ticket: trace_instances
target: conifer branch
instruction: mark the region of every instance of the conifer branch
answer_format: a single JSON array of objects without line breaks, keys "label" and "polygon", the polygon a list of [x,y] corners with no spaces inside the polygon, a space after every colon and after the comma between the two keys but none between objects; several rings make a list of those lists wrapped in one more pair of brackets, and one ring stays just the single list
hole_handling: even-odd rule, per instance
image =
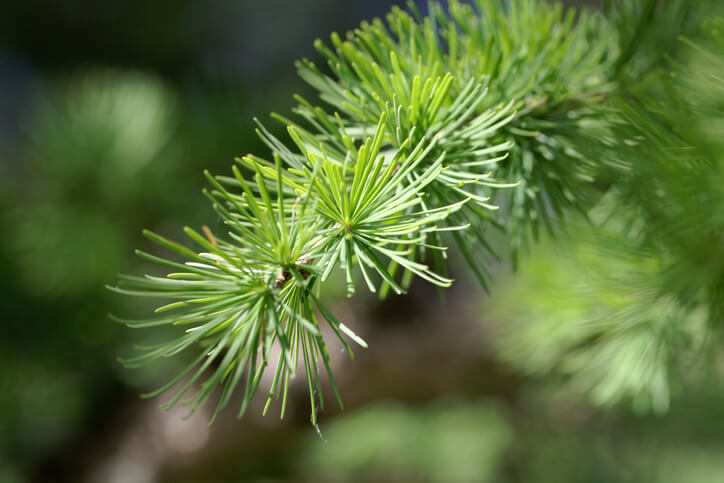
[{"label": "conifer branch", "polygon": [[[542,229],[554,235],[571,209],[586,213],[602,195],[594,181],[626,164],[619,159],[589,155],[590,146],[599,146],[617,130],[607,101],[619,84],[625,63],[635,55],[630,44],[621,50],[615,20],[637,22],[626,8],[619,17],[569,9],[536,0],[475,0],[471,6],[450,0],[447,10],[433,1],[424,19],[411,2],[407,11],[394,7],[384,21],[365,22],[344,38],[332,33],[329,46],[318,40],[314,45],[329,64],[323,70],[307,59],[296,64],[300,77],[318,92],[321,105],[298,96],[293,117],[272,116],[286,127],[289,140],[280,140],[258,121],[257,133],[272,153],[270,160],[251,154],[237,160],[232,176],[207,176],[211,189],[206,194],[228,230],[226,235],[184,229],[198,248],[194,250],[147,231],[149,239],[184,258],[181,263],[138,251],[140,257],[172,270],[165,278],[122,276],[113,290],[127,295],[158,298],[171,302],[156,309],[156,317],[140,320],[115,319],[132,327],[178,326],[180,336],[168,342],[140,349],[142,355],[124,361],[133,367],[201,345],[200,353],[186,369],[152,396],[181,383],[181,389],[166,406],[173,406],[190,390],[198,391],[187,400],[194,411],[209,399],[218,385],[223,387],[217,410],[224,408],[240,384],[244,389],[241,416],[260,385],[266,366],[275,365],[268,399],[281,398],[283,417],[290,379],[296,375],[301,359],[309,385],[312,423],[323,404],[320,372],[327,373],[340,408],[343,403],[334,383],[327,347],[320,328],[324,322],[353,356],[347,338],[366,348],[366,343],[333,315],[319,299],[323,284],[336,270],[343,273],[349,297],[357,290],[358,277],[371,292],[404,294],[414,276],[443,288],[454,282],[447,274],[447,246],[453,241],[484,287],[488,288],[491,259],[501,259],[489,238],[491,228],[505,235],[513,260]],[[271,361],[272,347],[278,347],[279,359]]]}]

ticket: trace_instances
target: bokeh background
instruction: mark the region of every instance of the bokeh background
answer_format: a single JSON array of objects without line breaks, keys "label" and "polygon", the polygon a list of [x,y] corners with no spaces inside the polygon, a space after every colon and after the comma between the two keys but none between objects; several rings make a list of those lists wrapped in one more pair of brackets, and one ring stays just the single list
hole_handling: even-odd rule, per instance
[{"label": "bokeh background", "polygon": [[[133,249],[158,250],[139,234],[144,227],[179,240],[184,225],[219,224],[202,193],[204,170],[227,173],[235,156],[266,151],[254,134],[254,115],[281,134],[267,113],[289,111],[294,93],[315,97],[295,74],[293,60],[303,57],[317,58],[311,41],[386,13],[392,0],[245,0],[71,1],[9,0],[0,9],[0,482],[107,482],[112,483],[282,481],[706,482],[724,482],[724,393],[721,363],[674,394],[669,412],[665,416],[633,411],[629,404],[600,409],[558,378],[518,374],[495,349],[497,328],[506,323],[506,310],[535,299],[538,287],[570,282],[584,275],[567,265],[564,282],[549,275],[551,264],[566,262],[550,241],[533,250],[514,277],[506,264],[495,268],[499,280],[491,297],[483,294],[458,260],[457,282],[443,301],[425,284],[414,284],[411,295],[382,302],[362,294],[351,300],[330,294],[337,315],[371,344],[350,362],[340,353],[332,357],[346,409],[342,413],[330,404],[320,416],[319,428],[310,424],[303,379],[293,389],[291,409],[282,422],[275,407],[264,417],[253,407],[240,422],[229,409],[210,427],[208,410],[186,420],[184,407],[165,412],[158,407],[168,396],[143,401],[137,395],[157,386],[182,366],[184,358],[138,370],[123,369],[116,358],[131,353],[133,345],[164,334],[133,331],[109,321],[107,314],[149,309],[141,302],[116,296],[104,288],[121,272],[139,274],[150,269],[133,256]],[[547,304],[571,308],[564,294]]]}]

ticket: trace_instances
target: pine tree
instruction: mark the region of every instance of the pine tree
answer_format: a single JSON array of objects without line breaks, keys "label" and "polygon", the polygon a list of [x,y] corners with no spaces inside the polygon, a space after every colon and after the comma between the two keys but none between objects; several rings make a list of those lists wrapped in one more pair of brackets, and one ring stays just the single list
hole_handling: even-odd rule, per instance
[{"label": "pine tree", "polygon": [[[713,346],[724,308],[724,44],[722,11],[716,1],[641,1],[607,5],[603,12],[570,9],[536,0],[477,0],[471,5],[451,0],[447,8],[432,2],[423,17],[412,2],[345,35],[314,43],[328,65],[298,62],[299,76],[319,93],[319,102],[297,97],[292,116],[273,116],[287,128],[288,139],[279,139],[259,122],[257,133],[271,151],[267,158],[249,154],[237,160],[230,176],[210,176],[207,195],[229,233],[184,229],[199,252],[148,231],[146,237],[183,257],[181,263],[140,251],[138,255],[171,271],[167,276],[120,276],[115,292],[167,300],[150,319],[113,319],[137,328],[179,324],[178,336],[125,361],[131,368],[190,349],[198,353],[192,364],[152,396],[183,382],[169,408],[198,386],[188,401],[195,411],[222,385],[217,411],[226,406],[236,388],[244,387],[243,414],[269,364],[275,375],[267,399],[281,398],[283,417],[289,380],[302,370],[308,379],[312,422],[323,403],[320,373],[326,373],[341,408],[321,327],[327,324],[353,356],[348,339],[365,348],[367,344],[332,314],[319,297],[331,273],[342,271],[349,297],[361,286],[382,296],[405,293],[415,276],[441,288],[451,286],[447,252],[449,246],[463,257],[484,288],[497,297],[488,268],[499,259],[520,267],[526,304],[516,313],[499,315],[510,319],[499,342],[501,358],[529,372],[560,371],[598,403],[609,404],[631,396],[642,408],[667,409],[670,369]],[[552,252],[541,258],[560,284],[540,287],[524,268],[538,259],[523,254],[540,239],[553,237],[588,270]],[[577,244],[567,238],[571,231],[588,234]],[[504,237],[502,252],[492,240]],[[503,288],[499,299],[516,292]],[[276,345],[280,357],[270,359]]]}]

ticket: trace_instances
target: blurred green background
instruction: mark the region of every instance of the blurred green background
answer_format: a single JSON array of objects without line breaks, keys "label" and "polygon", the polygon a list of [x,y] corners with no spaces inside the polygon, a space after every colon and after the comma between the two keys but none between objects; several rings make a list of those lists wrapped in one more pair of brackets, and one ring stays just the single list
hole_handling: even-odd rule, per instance
[{"label": "blurred green background", "polygon": [[[425,284],[415,284],[411,295],[382,302],[363,294],[350,301],[332,298],[338,314],[371,344],[351,363],[340,354],[332,357],[347,409],[326,408],[318,429],[309,425],[305,388],[297,385],[287,419],[280,422],[275,411],[262,418],[254,407],[241,422],[229,410],[209,428],[207,411],[185,420],[183,408],[165,412],[157,408],[165,399],[141,400],[137,395],[160,384],[184,362],[180,360],[133,371],[122,368],[116,358],[158,334],[135,332],[112,323],[105,314],[149,310],[139,301],[119,298],[103,288],[119,274],[152,271],[133,255],[133,248],[155,250],[140,234],[142,227],[179,239],[182,225],[218,224],[202,193],[204,167],[215,173],[228,172],[234,156],[266,152],[254,134],[253,115],[279,130],[268,118],[269,111],[288,112],[295,92],[314,97],[294,73],[293,60],[306,56],[316,58],[311,41],[385,13],[394,2],[386,0],[142,1],[9,1],[0,13],[0,454],[0,482],[107,482],[114,483],[280,481],[724,482],[724,364],[717,353],[712,368],[686,379],[685,390],[674,390],[668,414],[655,416],[624,405],[600,409],[581,396],[571,375],[544,376],[556,327],[530,333],[522,350],[538,358],[542,373],[519,373],[496,345],[513,312],[521,321],[555,308],[572,320],[589,304],[627,304],[626,294],[608,293],[606,301],[565,296],[564,287],[589,274],[551,241],[532,252],[514,278],[499,266],[499,286],[489,300],[463,272],[443,303]],[[560,298],[535,298],[541,286]]]}]

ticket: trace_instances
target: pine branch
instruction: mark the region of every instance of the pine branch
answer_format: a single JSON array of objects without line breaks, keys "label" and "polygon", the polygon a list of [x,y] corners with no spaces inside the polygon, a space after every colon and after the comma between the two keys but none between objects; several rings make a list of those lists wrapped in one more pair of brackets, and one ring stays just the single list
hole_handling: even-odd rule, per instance
[{"label": "pine branch", "polygon": [[[296,375],[300,359],[308,381],[312,423],[323,402],[319,372],[326,372],[341,408],[320,323],[324,321],[353,355],[345,336],[365,348],[366,344],[332,314],[319,299],[322,285],[335,270],[343,272],[349,297],[354,293],[359,276],[371,292],[403,294],[414,276],[441,287],[450,286],[446,251],[453,241],[484,287],[489,285],[488,269],[492,258],[501,258],[489,238],[491,229],[503,233],[515,263],[519,253],[543,229],[554,235],[571,210],[586,213],[602,196],[602,188],[593,184],[614,171],[631,167],[614,140],[620,127],[629,135],[638,123],[622,109],[614,112],[611,102],[621,85],[623,66],[636,56],[632,44],[619,43],[614,22],[594,12],[568,10],[536,0],[476,0],[473,7],[451,0],[448,10],[433,2],[425,19],[410,2],[409,13],[394,7],[384,22],[377,19],[342,37],[333,33],[330,47],[318,40],[314,45],[329,64],[324,70],[305,59],[297,65],[300,77],[318,91],[322,106],[298,97],[293,117],[273,116],[287,128],[289,140],[280,140],[259,123],[257,133],[271,151],[271,160],[252,155],[238,159],[232,177],[206,175],[212,188],[207,194],[229,232],[225,235],[184,230],[199,252],[146,231],[148,238],[183,257],[182,263],[139,252],[140,257],[174,271],[164,278],[121,276],[115,291],[129,295],[163,299],[171,302],[158,308],[156,317],[142,320],[116,319],[133,327],[180,325],[187,329],[169,342],[141,349],[141,356],[124,361],[133,367],[201,346],[198,357],[180,374],[152,396],[181,383],[181,389],[167,406],[173,406],[205,376],[196,394],[187,399],[194,411],[209,399],[218,385],[223,387],[217,411],[227,405],[236,387],[244,386],[241,416],[259,386],[275,345],[280,350],[268,399],[281,398],[283,417],[289,382]],[[609,384],[605,374],[596,375],[590,389],[608,396],[642,386],[640,380]],[[618,27],[634,25],[639,19],[624,8]],[[591,358],[583,355],[575,370],[585,374]],[[606,318],[615,333],[620,318]],[[601,156],[609,147],[620,155]]]}]

